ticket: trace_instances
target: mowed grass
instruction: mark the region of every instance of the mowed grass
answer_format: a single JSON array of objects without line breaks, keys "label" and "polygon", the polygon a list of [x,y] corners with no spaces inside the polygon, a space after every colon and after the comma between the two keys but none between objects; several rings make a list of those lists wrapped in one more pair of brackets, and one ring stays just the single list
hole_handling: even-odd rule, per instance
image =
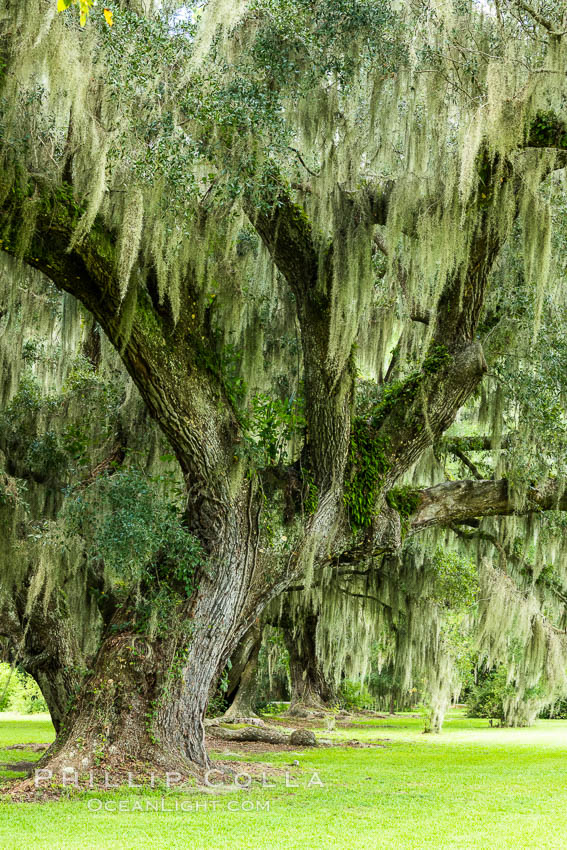
[{"label": "mowed grass", "polygon": [[[470,720],[453,711],[441,736],[422,735],[419,718],[358,719],[350,728],[320,733],[322,737],[384,743],[382,748],[340,747],[248,756],[249,761],[262,762],[290,771],[287,788],[285,774],[267,778],[277,787],[263,788],[256,782],[249,791],[228,787],[223,792],[127,790],[83,793],[73,798],[47,803],[0,803],[0,848],[205,848],[209,850],[290,848],[364,850],[371,848],[538,848],[567,848],[567,721],[540,721],[535,728],[526,730],[490,729],[486,721]],[[0,717],[0,744],[48,740],[52,734],[46,719]],[[228,743],[220,748],[224,761],[244,758],[230,753]],[[18,759],[33,758],[17,750]],[[145,811],[149,804],[160,811]],[[300,766],[289,766],[296,759]]]},{"label": "mowed grass", "polygon": [[[17,744],[30,743],[44,743],[51,742],[54,737],[54,730],[48,714],[41,714],[24,716],[8,712],[0,713],[0,764],[13,763],[24,761],[30,762],[38,760],[42,754],[26,750],[7,750],[3,747]],[[25,775],[20,772],[16,772],[0,768],[0,783],[6,779],[13,779]]]}]

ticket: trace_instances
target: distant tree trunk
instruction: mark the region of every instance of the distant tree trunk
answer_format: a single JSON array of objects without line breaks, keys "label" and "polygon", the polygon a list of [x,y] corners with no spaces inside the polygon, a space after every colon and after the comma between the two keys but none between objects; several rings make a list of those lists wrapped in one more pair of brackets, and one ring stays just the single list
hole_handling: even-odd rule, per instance
[{"label": "distant tree trunk", "polygon": [[230,668],[228,672],[228,686],[226,692],[226,697],[228,701],[232,702],[239,687],[245,669],[256,648],[260,631],[259,623],[255,623],[240,640],[236,648],[230,658]]},{"label": "distant tree trunk", "polygon": [[254,640],[245,666],[242,671],[239,684],[236,691],[234,699],[225,714],[225,718],[233,719],[257,716],[255,710],[257,699],[257,681],[258,659],[262,641],[262,631],[259,625],[254,625],[248,634]]},{"label": "distant tree trunk", "polygon": [[284,638],[289,655],[291,687],[291,701],[290,712],[300,707],[311,708],[325,708],[336,696],[336,689],[325,676],[316,651],[316,639],[317,615],[311,612],[292,625],[289,619],[285,620],[284,631]]}]

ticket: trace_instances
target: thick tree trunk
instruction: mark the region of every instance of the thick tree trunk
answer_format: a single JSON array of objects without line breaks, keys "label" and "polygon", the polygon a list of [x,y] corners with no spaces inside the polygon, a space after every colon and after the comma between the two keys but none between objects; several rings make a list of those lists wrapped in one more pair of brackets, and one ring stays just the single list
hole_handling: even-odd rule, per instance
[{"label": "thick tree trunk", "polygon": [[[90,770],[99,765],[113,766],[142,762],[156,769],[173,770],[186,774],[205,769],[208,765],[203,722],[211,688],[247,627],[246,612],[255,566],[253,536],[249,525],[253,493],[249,490],[244,510],[234,510],[218,548],[196,579],[198,590],[168,621],[167,631],[154,640],[137,633],[108,634],[97,655],[93,673],[83,684],[76,704],[54,746],[45,759],[45,766],[55,771],[63,767]],[[115,617],[115,623],[128,618],[120,614]]]},{"label": "thick tree trunk", "polygon": [[317,614],[311,613],[306,615],[303,619],[292,626],[288,621],[284,627],[284,638],[289,655],[291,687],[291,712],[300,708],[325,708],[337,695],[334,687],[325,676],[316,651],[316,640]]},{"label": "thick tree trunk", "polygon": [[175,771],[188,775],[208,766],[203,724],[210,684],[215,679],[227,636],[220,630],[213,634],[202,628],[184,639],[175,631],[170,637],[152,641],[137,633],[125,632],[108,636],[99,650],[92,675],[85,680],[75,703],[53,747],[44,758],[45,764],[55,774],[66,768],[74,768],[80,773],[92,770],[144,765],[150,770]]},{"label": "thick tree trunk", "polygon": [[76,701],[54,745],[41,763],[53,771],[54,776],[66,769],[72,768],[81,773],[99,768],[107,769],[118,764],[147,763],[173,769],[180,761],[179,754],[169,749],[169,741],[160,737],[155,710],[167,680],[170,653],[166,644],[148,641],[138,634],[125,632],[109,636],[103,642],[96,659],[92,675],[86,678]]}]

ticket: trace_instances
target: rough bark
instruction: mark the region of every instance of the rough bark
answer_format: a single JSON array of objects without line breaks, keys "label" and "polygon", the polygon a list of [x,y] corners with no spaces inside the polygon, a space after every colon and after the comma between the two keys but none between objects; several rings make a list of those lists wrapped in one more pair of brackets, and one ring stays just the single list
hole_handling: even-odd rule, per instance
[{"label": "rough bark", "polygon": [[414,533],[433,525],[443,525],[486,516],[521,514],[551,510],[567,511],[567,492],[558,482],[549,482],[543,487],[529,487],[523,498],[512,489],[507,479],[491,480],[472,481],[468,480],[445,482],[434,487],[418,491],[419,498],[416,510],[411,519],[411,531]]},{"label": "rough bark", "polygon": [[93,672],[85,681],[75,704],[53,746],[43,759],[42,766],[46,763],[55,775],[67,768],[75,769],[80,773],[99,768],[104,769],[140,763],[171,769],[183,767],[186,772],[189,764],[168,736],[161,738],[162,728],[159,716],[155,717],[155,705],[159,704],[169,671],[169,647],[150,642],[133,633],[122,633],[107,637],[103,642],[94,664]]}]

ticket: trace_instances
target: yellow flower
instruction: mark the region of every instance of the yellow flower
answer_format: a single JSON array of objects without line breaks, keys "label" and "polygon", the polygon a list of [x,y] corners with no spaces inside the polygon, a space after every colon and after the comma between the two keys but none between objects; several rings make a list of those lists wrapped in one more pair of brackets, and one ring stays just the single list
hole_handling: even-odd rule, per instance
[{"label": "yellow flower", "polygon": [[113,11],[105,7],[103,10],[103,14],[108,25],[108,26],[112,26],[113,24]]}]

